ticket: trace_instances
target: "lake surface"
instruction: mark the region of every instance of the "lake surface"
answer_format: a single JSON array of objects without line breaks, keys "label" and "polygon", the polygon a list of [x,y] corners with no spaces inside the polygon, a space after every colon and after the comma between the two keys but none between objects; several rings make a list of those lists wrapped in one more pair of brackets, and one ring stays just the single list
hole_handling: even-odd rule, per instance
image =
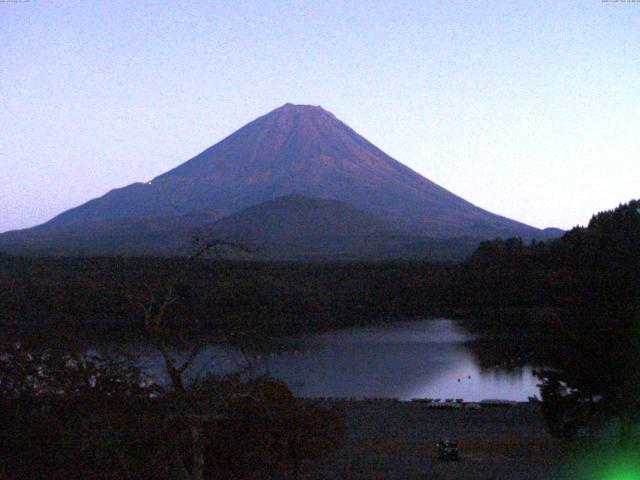
[{"label": "lake surface", "polygon": [[[470,342],[475,338],[464,330],[460,322],[442,319],[400,322],[379,326],[344,329],[318,334],[289,337],[279,340],[280,346],[286,350],[287,344],[302,347],[302,351],[287,351],[269,354],[243,354],[239,350],[227,347],[210,347],[198,356],[194,370],[194,376],[207,372],[228,373],[247,365],[247,357],[258,372],[270,372],[273,376],[286,382],[295,394],[306,397],[383,397],[407,400],[414,398],[462,398],[468,401],[487,399],[525,400],[538,393],[532,366],[524,364],[508,369],[495,368],[481,369],[479,359]],[[160,358],[150,351],[142,363],[158,380],[161,375]]]}]

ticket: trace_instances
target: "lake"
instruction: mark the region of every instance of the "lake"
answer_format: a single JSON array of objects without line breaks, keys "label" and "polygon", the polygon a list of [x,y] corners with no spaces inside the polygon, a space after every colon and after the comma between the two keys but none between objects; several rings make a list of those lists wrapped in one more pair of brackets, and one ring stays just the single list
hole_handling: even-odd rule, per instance
[{"label": "lake", "polygon": [[[478,353],[473,347],[475,337],[466,331],[460,321],[439,319],[397,322],[378,326],[360,327],[283,338],[278,340],[280,351],[271,354],[257,353],[254,348],[250,354],[230,347],[210,347],[198,356],[193,371],[195,375],[211,372],[220,374],[234,371],[246,365],[248,359],[257,372],[266,372],[286,382],[295,394],[305,397],[381,397],[408,400],[415,398],[462,398],[468,401],[487,399],[525,400],[538,393],[537,380],[533,374],[533,366],[524,363],[506,368],[481,368]],[[159,381],[162,376],[161,362],[158,355],[148,350],[141,358],[142,365]],[[493,347],[490,339],[484,338],[483,348],[495,350],[502,348],[497,342]]]}]

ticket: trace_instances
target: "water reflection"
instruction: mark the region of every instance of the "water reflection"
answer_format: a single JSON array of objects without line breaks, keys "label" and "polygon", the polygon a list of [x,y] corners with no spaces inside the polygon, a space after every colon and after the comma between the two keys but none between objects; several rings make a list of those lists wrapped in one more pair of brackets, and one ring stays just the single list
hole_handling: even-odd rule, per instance
[{"label": "water reflection", "polygon": [[[444,319],[393,323],[375,327],[361,327],[318,334],[281,339],[280,347],[267,353],[243,352],[235,348],[216,346],[203,351],[196,360],[194,376],[209,372],[220,374],[232,372],[246,366],[248,360],[260,372],[267,371],[286,382],[297,395],[309,397],[388,397],[406,400],[418,397],[445,398],[462,398],[471,401],[493,398],[523,400],[538,393],[531,365],[510,363],[508,368],[481,368],[479,357],[473,352],[470,342],[475,339],[463,330],[458,322]],[[160,358],[149,350],[143,357],[143,365],[158,378],[161,374]],[[481,343],[484,349],[500,349],[499,342],[492,346],[491,339],[483,339]],[[289,344],[299,347],[290,350],[285,347]]]}]

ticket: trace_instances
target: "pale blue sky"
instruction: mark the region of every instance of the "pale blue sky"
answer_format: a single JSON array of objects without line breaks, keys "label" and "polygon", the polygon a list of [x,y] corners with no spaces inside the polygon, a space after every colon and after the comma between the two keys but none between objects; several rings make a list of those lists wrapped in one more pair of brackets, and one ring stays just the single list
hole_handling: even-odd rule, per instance
[{"label": "pale blue sky", "polygon": [[258,116],[288,102],[321,105],[391,155],[446,188],[484,208],[539,227],[584,224],[594,212],[640,196],[640,2],[562,1],[276,1],[33,1],[0,5],[0,231],[37,225],[64,210],[129,183],[148,180],[195,155]]}]

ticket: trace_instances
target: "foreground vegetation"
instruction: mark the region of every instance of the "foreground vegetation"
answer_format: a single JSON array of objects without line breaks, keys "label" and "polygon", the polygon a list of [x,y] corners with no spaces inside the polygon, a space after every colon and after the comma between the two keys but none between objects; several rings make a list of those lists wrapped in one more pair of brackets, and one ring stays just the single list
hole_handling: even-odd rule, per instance
[{"label": "foreground vegetation", "polygon": [[4,479],[229,479],[273,478],[282,475],[293,478],[328,451],[339,444],[342,433],[342,415],[338,409],[311,406],[293,396],[285,385],[269,377],[243,378],[239,375],[222,378],[212,377],[193,384],[181,391],[152,384],[136,369],[124,363],[72,352],[67,349],[36,349],[15,344],[3,346],[0,356],[0,381],[3,387],[0,396],[0,477]]}]

